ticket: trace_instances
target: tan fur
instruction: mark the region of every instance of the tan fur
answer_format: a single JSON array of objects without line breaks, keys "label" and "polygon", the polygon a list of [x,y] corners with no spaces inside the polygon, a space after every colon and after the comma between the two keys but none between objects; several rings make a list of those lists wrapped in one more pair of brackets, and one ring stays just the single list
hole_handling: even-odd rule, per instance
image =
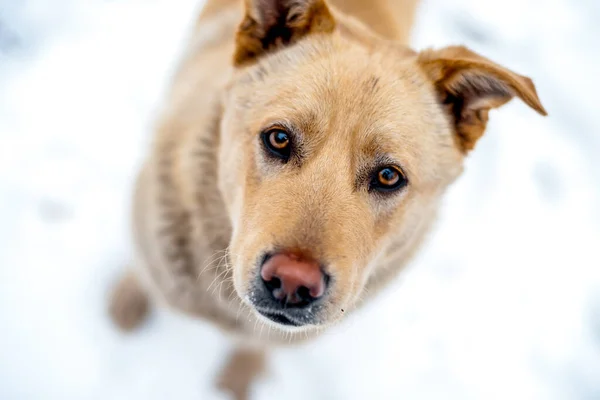
[{"label": "tan fur", "polygon": [[244,400],[248,399],[250,386],[253,381],[262,374],[265,368],[265,355],[263,351],[244,347],[240,347],[235,349],[217,378],[217,386],[221,389],[232,394],[236,400]]},{"label": "tan fur", "polygon": [[[422,52],[419,56],[419,62],[429,78],[433,81],[441,101],[449,106],[460,146],[465,152],[473,149],[477,140],[483,135],[488,119],[488,111],[492,108],[496,108],[504,104],[516,95],[532,108],[543,115],[547,114],[540,102],[533,82],[528,78],[517,74],[492,62],[462,46],[453,46],[440,50],[430,50]],[[462,98],[458,108],[455,102],[447,100],[456,97]]]},{"label": "tan fur", "polygon": [[137,327],[147,317],[149,310],[149,299],[147,294],[141,286],[134,273],[130,271],[127,274],[123,275],[111,294],[110,305],[109,310],[111,317],[120,328],[125,331],[130,331]]},{"label": "tan fur", "polygon": [[[545,113],[531,81],[461,47],[417,53],[406,46],[417,1],[299,0],[245,0],[245,7],[238,1],[209,0],[198,22],[187,52],[177,72],[157,126],[154,145],[139,177],[134,200],[134,231],[139,279],[152,298],[191,315],[208,319],[247,342],[260,346],[299,341],[313,336],[345,316],[396,276],[415,254],[432,224],[443,192],[461,174],[464,155],[484,132],[488,110],[517,96],[541,113]],[[261,253],[287,247],[325,261],[334,280],[328,300],[313,312],[317,322],[302,328],[284,329],[254,312],[252,285]],[[303,155],[283,166],[267,158],[258,138],[260,132],[272,125],[283,125],[296,133]],[[379,196],[368,190],[369,171],[383,159],[400,165],[410,184],[394,195]],[[252,375],[229,366],[230,385],[239,399],[244,397]],[[118,324],[128,329],[141,318],[128,318],[123,306],[135,307],[136,302],[117,300],[129,297],[121,293],[113,304],[121,304],[113,315]],[[116,293],[139,288],[127,282]]]}]

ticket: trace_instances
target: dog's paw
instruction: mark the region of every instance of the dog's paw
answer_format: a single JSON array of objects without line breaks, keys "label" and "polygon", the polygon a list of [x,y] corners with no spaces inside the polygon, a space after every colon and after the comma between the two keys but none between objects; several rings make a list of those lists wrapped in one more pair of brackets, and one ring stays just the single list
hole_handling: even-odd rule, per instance
[{"label": "dog's paw", "polygon": [[221,390],[230,393],[235,400],[247,400],[249,397],[250,388],[254,380],[264,371],[265,365],[265,354],[261,351],[239,348],[234,350],[226,364],[217,379],[216,385]]},{"label": "dog's paw", "polygon": [[119,281],[113,290],[110,300],[109,309],[110,317],[117,326],[124,331],[131,331],[136,328],[144,321],[148,314],[150,309],[149,299],[147,294],[141,286],[133,272],[127,272]]}]

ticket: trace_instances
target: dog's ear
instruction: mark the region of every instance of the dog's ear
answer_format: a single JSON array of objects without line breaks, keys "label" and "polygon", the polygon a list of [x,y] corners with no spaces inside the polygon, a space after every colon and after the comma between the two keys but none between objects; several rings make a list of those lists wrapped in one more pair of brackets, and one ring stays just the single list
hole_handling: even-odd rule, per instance
[{"label": "dog's ear", "polygon": [[245,0],[245,16],[237,31],[234,64],[238,66],[251,62],[265,53],[278,47],[289,45],[309,34],[318,33],[329,33],[334,30],[335,24],[333,17],[324,0]]},{"label": "dog's ear", "polygon": [[537,95],[535,87],[531,79],[517,74],[461,46],[443,48],[439,50],[426,50],[420,53],[418,57],[419,64],[436,88],[441,103],[447,110],[454,124],[458,144],[465,153],[474,148],[476,141],[483,135],[488,118],[488,110],[499,107],[517,96],[532,108],[542,115],[547,115]]}]

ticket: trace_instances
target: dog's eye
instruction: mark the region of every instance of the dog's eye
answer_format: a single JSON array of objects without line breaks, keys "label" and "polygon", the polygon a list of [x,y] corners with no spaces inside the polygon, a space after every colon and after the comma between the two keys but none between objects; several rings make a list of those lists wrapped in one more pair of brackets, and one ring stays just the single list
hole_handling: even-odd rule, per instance
[{"label": "dog's eye", "polygon": [[407,179],[401,169],[395,166],[386,166],[376,171],[376,172],[373,176],[370,186],[371,189],[381,192],[391,192],[403,188],[408,183]]},{"label": "dog's eye", "polygon": [[266,131],[262,133],[262,140],[264,145],[270,154],[286,162],[289,158],[291,153],[291,139],[289,134],[285,131],[280,128],[275,128]]}]

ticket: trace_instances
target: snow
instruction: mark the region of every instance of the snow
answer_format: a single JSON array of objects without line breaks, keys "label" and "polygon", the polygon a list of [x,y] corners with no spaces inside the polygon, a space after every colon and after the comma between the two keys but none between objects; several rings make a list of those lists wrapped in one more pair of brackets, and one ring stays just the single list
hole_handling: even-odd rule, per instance
[{"label": "snow", "polygon": [[[437,229],[412,267],[374,302],[323,337],[305,346],[275,350],[270,356],[270,372],[254,388],[255,399],[600,399],[600,143],[600,115],[596,112],[600,62],[598,47],[600,7],[596,0],[503,0],[428,0],[422,5],[414,38],[416,48],[463,43],[505,65],[533,78],[550,117],[542,118],[516,101],[492,114],[489,130],[467,162],[465,174],[448,194]],[[107,290],[131,256],[127,226],[131,182],[146,149],[153,115],[171,68],[200,4],[193,0],[80,0],[0,0],[0,399],[226,399],[211,386],[214,375],[230,349],[227,340],[213,326],[164,311],[156,312],[142,331],[124,336],[113,329],[105,313]]]}]

